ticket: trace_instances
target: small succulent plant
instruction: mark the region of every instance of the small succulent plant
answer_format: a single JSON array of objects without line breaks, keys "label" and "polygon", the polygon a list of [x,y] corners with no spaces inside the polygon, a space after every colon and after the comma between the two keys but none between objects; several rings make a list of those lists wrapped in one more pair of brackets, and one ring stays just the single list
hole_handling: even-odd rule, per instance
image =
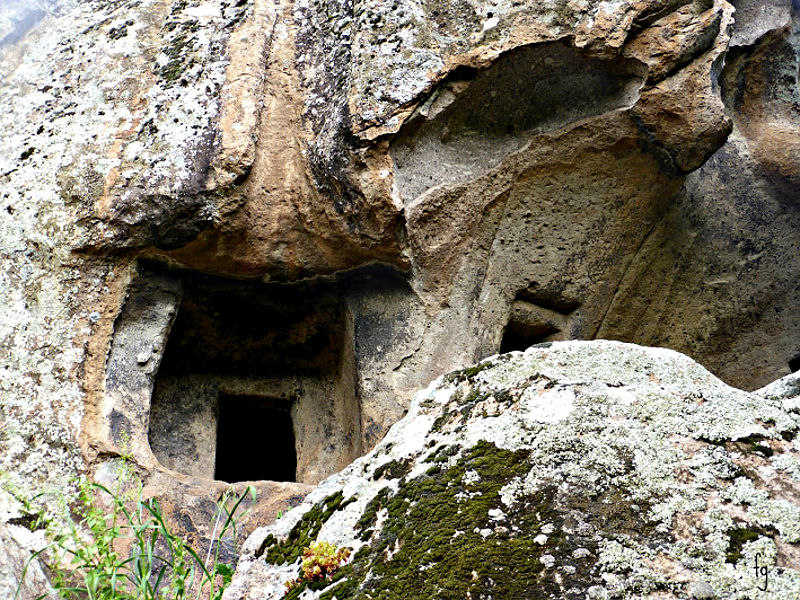
[{"label": "small succulent plant", "polygon": [[287,592],[311,582],[329,579],[350,556],[351,548],[338,548],[329,542],[321,541],[315,541],[303,550],[303,556],[301,564],[301,573],[299,577],[286,582]]}]

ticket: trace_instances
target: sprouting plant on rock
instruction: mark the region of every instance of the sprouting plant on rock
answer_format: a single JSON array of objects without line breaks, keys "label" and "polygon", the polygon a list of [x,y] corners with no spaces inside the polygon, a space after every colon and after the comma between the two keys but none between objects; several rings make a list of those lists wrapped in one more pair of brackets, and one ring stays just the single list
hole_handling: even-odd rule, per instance
[{"label": "sprouting plant on rock", "polygon": [[[219,499],[209,551],[204,561],[192,547],[171,528],[157,499],[143,497],[143,485],[123,459],[114,489],[83,479],[79,480],[76,502],[70,504],[65,497],[59,496],[62,515],[47,519],[49,544],[30,558],[44,561],[50,574],[50,582],[57,597],[69,600],[184,600],[206,598],[210,600],[219,600],[233,573],[233,566],[223,561],[219,551],[220,543],[226,536],[235,538],[237,513],[248,496],[255,499],[255,489],[249,485],[240,495],[229,489]],[[26,563],[14,599],[19,596],[27,567]]]},{"label": "sprouting plant on rock", "polygon": [[315,541],[303,550],[301,565],[301,573],[299,577],[286,582],[287,594],[301,586],[314,582],[328,580],[350,558],[351,548],[338,548],[329,542],[321,541]]}]

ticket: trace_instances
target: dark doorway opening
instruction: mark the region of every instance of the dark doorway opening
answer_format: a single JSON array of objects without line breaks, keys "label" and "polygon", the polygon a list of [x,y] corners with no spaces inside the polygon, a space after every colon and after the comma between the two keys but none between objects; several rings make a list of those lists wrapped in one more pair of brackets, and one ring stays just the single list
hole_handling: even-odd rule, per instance
[{"label": "dark doorway opening", "polygon": [[525,351],[528,347],[548,340],[549,336],[559,333],[560,329],[549,323],[538,323],[540,322],[528,323],[522,322],[512,319],[508,324],[506,328],[501,342],[500,353],[504,353],[516,350],[521,351]]},{"label": "dark doorway opening", "polygon": [[571,300],[556,292],[538,289],[534,283],[530,287],[519,292],[511,307],[511,313],[501,341],[500,352],[525,351],[528,347],[540,343],[568,339],[569,323],[572,314],[579,306],[577,301]]},{"label": "dark doorway opening", "polygon": [[800,371],[800,354],[792,359],[788,362],[788,365],[792,373],[794,373]]},{"label": "dark doorway opening", "polygon": [[292,400],[238,395],[220,394],[214,479],[230,483],[242,481],[264,480],[296,482],[297,459],[293,423],[291,415]]}]

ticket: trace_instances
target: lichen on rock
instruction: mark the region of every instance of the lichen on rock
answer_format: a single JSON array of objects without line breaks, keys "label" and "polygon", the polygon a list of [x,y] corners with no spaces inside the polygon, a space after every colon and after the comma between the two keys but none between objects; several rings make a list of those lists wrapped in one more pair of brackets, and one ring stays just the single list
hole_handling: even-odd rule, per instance
[{"label": "lichen on rock", "polygon": [[353,559],[332,578],[308,589],[303,598],[445,598],[490,596],[501,598],[684,598],[692,590],[711,588],[719,598],[750,598],[759,582],[753,566],[756,554],[769,571],[769,598],[791,599],[800,591],[800,571],[795,563],[800,507],[796,435],[800,418],[774,396],[743,392],[727,386],[690,359],[672,351],[601,341],[557,343],[487,359],[483,364],[440,378],[416,397],[409,413],[372,452],[320,485],[299,508],[252,535],[226,600],[283,597],[283,581],[297,575],[299,553],[270,552],[269,548],[284,548],[308,519],[330,505],[330,498],[349,499],[326,512],[310,537],[353,549]]},{"label": "lichen on rock", "polygon": [[[585,347],[555,346],[462,368],[486,356],[557,340],[607,338],[685,351],[727,382],[751,390],[800,367],[800,260],[798,55],[800,14],[785,0],[333,0],[0,0],[0,140],[0,360],[0,465],[30,496],[85,471],[103,475],[105,461],[130,450],[154,493],[199,538],[223,482],[216,480],[214,419],[221,378],[188,403],[150,402],[169,386],[158,359],[166,345],[235,346],[230,371],[255,347],[285,400],[297,397],[298,362],[280,355],[279,330],[247,326],[251,313],[271,313],[267,303],[240,312],[220,300],[218,313],[238,312],[242,344],[217,322],[214,305],[174,299],[140,314],[128,310],[162,272],[186,282],[217,276],[221,287],[274,289],[334,284],[338,296],[329,362],[342,395],[303,394],[314,410],[293,421],[299,450],[293,482],[260,481],[263,496],[253,520],[298,503],[308,487],[375,445],[407,408],[414,391],[454,368],[413,410],[415,415],[366,462],[358,483],[317,496],[294,540],[286,542],[296,517],[286,517],[268,545],[276,580],[293,578],[300,545],[320,535],[355,548],[351,564],[337,573],[339,594],[387,593],[388,579],[406,577],[394,557],[420,561],[445,539],[474,561],[473,546],[497,561],[498,539],[511,540],[536,560],[518,566],[553,594],[585,593],[587,597],[622,594],[740,593],[741,565],[760,553],[777,570],[796,563],[797,381],[789,378],[754,396],[724,387],[706,373],[655,353],[647,366],[621,346],[618,361],[593,363]],[[454,594],[492,593],[487,577],[510,594],[529,594],[501,573],[471,572],[457,560],[426,568]],[[414,537],[416,549],[401,543],[422,512],[459,509],[472,526],[462,533],[444,518],[434,544]],[[169,431],[170,423],[189,423],[175,407],[197,407],[210,418],[201,436],[180,438]],[[187,329],[170,329],[175,311],[212,319],[203,334],[178,342]],[[476,512],[468,509],[476,489],[491,499]],[[775,589],[786,596],[794,573],[788,569]],[[209,360],[198,377],[217,377],[220,364]],[[549,512],[539,521],[524,508],[547,504]],[[515,539],[513,526],[535,530],[532,540]],[[178,467],[165,447],[195,463]],[[136,376],[120,387],[122,363]],[[266,569],[264,561],[246,561],[241,568]]]}]

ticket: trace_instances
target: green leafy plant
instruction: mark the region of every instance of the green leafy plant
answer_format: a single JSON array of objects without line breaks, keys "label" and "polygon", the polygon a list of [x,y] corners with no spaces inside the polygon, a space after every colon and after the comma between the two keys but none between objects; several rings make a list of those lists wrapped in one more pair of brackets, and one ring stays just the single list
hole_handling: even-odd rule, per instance
[{"label": "green leafy plant", "polygon": [[286,582],[287,594],[299,587],[318,581],[329,580],[334,573],[350,558],[351,548],[336,548],[333,544],[323,541],[315,541],[303,550],[301,565],[301,575],[297,578]]},{"label": "green leafy plant", "polygon": [[256,498],[256,492],[254,486],[248,486],[239,496],[230,488],[224,492],[217,505],[216,515],[209,548],[204,562],[202,566],[203,578],[203,585],[198,590],[198,598],[201,590],[208,586],[209,600],[217,600],[221,598],[226,587],[230,584],[234,571],[233,565],[226,563],[220,559],[220,542],[226,538],[237,539],[237,520],[248,513],[238,514],[243,502],[249,495],[254,502]]},{"label": "green leafy plant", "polygon": [[[189,600],[193,592],[195,599],[219,600],[233,575],[233,567],[220,558],[220,547],[222,539],[236,539],[236,515],[248,495],[255,499],[255,490],[250,485],[239,495],[229,488],[218,501],[209,551],[203,561],[194,549],[171,529],[157,500],[143,497],[143,485],[123,462],[113,491],[103,485],[83,480],[79,482],[77,501],[71,508],[62,497],[63,517],[50,519],[48,526],[49,545],[30,558],[40,558],[51,574],[51,584],[59,597],[68,600]],[[26,564],[17,593],[21,587],[28,565]]]}]

